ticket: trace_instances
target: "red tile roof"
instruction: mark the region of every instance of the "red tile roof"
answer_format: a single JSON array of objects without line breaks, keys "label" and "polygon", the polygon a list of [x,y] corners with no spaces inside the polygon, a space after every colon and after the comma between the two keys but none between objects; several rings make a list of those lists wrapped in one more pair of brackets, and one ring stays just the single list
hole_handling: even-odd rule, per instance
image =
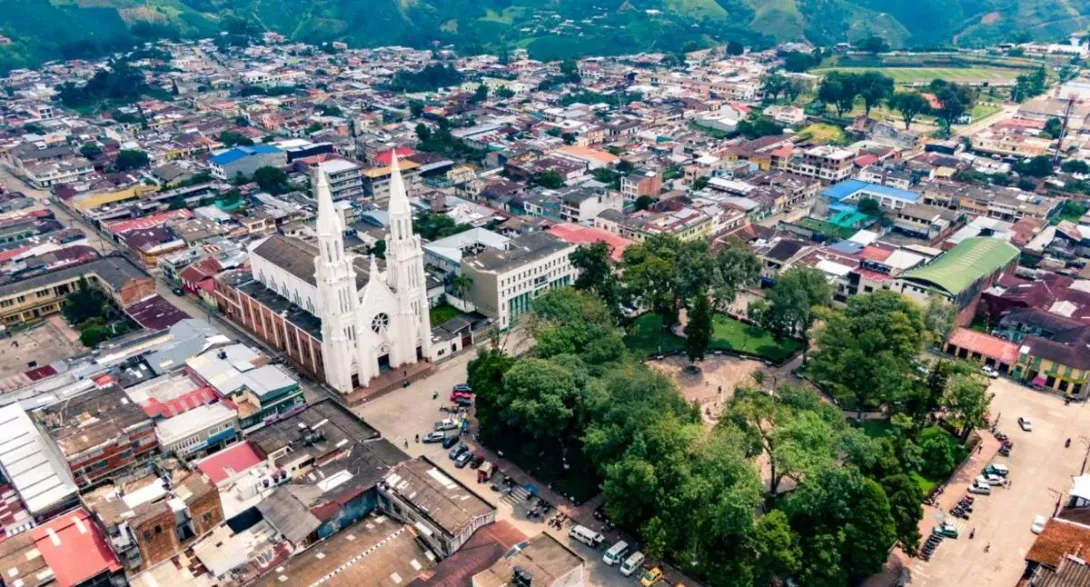
[{"label": "red tile roof", "polygon": [[568,223],[556,225],[548,229],[549,233],[569,243],[576,244],[591,244],[601,241],[606,242],[610,247],[612,260],[616,262],[620,261],[626,248],[635,242],[605,230]]},{"label": "red tile roof", "polygon": [[1056,568],[1068,554],[1084,559],[1090,552],[1090,528],[1075,524],[1050,518],[1025,557],[1027,561],[1036,562],[1051,568]]},{"label": "red tile roof", "polygon": [[122,567],[108,545],[98,528],[84,509],[80,508],[62,515],[30,531],[36,547],[54,574],[57,584],[62,587],[75,585],[106,572],[113,573],[121,571]]},{"label": "red tile roof", "polygon": [[255,451],[248,441],[244,441],[221,451],[198,462],[196,467],[213,482],[217,484],[237,473],[245,470],[263,461],[262,457]]},{"label": "red tile roof", "polygon": [[172,219],[185,219],[193,217],[193,213],[187,209],[177,209],[140,218],[115,222],[106,224],[107,229],[116,234],[122,234],[133,230],[142,229],[147,229],[157,227]]},{"label": "red tile roof", "polygon": [[165,402],[153,398],[141,406],[149,417],[158,417],[169,418],[196,408],[202,405],[217,402],[218,396],[211,387],[203,387]]},{"label": "red tile roof", "polygon": [[1019,348],[1017,344],[980,332],[964,328],[957,328],[948,336],[947,343],[980,354],[985,357],[995,359],[1008,365],[1012,365],[1017,362],[1019,355]]},{"label": "red tile roof", "polygon": [[[391,162],[391,151],[386,150],[375,156],[377,162],[384,166],[389,166]],[[398,158],[400,159],[411,155],[415,153],[414,149],[407,147],[400,147],[396,149]]]}]

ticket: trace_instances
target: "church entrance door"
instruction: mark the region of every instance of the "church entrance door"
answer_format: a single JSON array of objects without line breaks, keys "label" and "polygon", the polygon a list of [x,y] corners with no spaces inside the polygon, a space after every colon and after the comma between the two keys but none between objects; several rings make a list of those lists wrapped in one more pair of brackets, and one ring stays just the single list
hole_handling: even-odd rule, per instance
[{"label": "church entrance door", "polygon": [[390,369],[390,359],[389,354],[384,354],[378,358],[379,370],[380,373],[384,373]]}]

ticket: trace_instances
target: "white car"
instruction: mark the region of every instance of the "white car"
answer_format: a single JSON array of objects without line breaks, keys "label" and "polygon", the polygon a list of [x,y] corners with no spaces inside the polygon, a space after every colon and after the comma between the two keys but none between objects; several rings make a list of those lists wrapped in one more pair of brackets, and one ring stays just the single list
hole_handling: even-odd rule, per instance
[{"label": "white car", "polygon": [[457,421],[448,418],[437,422],[434,425],[434,431],[440,432],[457,429],[458,425]]},{"label": "white car", "polygon": [[1006,480],[1002,477],[994,474],[982,474],[976,478],[977,485],[982,485],[999,486],[1004,485]]},{"label": "white car", "polygon": [[985,366],[980,370],[984,375],[990,378],[999,378],[999,372],[993,368],[989,366]]},{"label": "white car", "polygon": [[1032,432],[1032,423],[1030,419],[1022,417],[1018,417],[1018,424],[1024,431],[1028,432]]},{"label": "white car", "polygon": [[989,495],[991,492],[991,487],[987,485],[980,485],[975,483],[968,488],[969,493],[985,495]]},{"label": "white car", "polygon": [[1047,518],[1043,515],[1039,515],[1034,518],[1031,528],[1032,533],[1036,534],[1040,534],[1042,533],[1047,522]]}]

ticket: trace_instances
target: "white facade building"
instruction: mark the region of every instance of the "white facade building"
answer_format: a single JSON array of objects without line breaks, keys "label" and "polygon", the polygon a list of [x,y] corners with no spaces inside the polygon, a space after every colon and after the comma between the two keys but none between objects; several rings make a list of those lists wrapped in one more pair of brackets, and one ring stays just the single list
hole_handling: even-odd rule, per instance
[{"label": "white facade building", "polygon": [[210,450],[229,445],[237,441],[239,428],[237,412],[221,402],[199,406],[156,424],[156,433],[162,452],[173,453],[184,461],[207,454]]},{"label": "white facade building", "polygon": [[344,394],[358,387],[365,386],[382,372],[429,358],[431,329],[421,240],[412,231],[412,211],[394,153],[390,180],[389,221],[385,274],[381,273],[372,256],[367,284],[357,290],[355,267],[351,256],[345,254],[343,238],[344,227],[336,211],[325,174],[319,171],[317,183],[319,255],[314,259],[317,296],[317,315],[321,318],[323,363],[326,383]]}]

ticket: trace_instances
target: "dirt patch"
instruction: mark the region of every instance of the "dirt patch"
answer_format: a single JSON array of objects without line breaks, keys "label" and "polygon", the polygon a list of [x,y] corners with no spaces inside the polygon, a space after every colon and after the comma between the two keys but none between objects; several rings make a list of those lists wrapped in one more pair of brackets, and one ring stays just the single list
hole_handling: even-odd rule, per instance
[{"label": "dirt patch", "polygon": [[764,365],[757,361],[738,358],[726,355],[711,355],[702,362],[700,370],[692,375],[684,370],[690,363],[685,357],[668,357],[661,360],[648,361],[648,365],[667,374],[678,384],[684,397],[689,401],[697,401],[701,406],[705,424],[712,425],[717,422],[725,404],[731,397],[736,386],[740,384],[754,384],[753,373],[764,369]]},{"label": "dirt patch", "polygon": [[981,18],[981,23],[985,25],[989,25],[997,23],[1001,20],[1001,16],[999,12],[990,12],[985,14]]},{"label": "dirt patch", "polygon": [[39,326],[16,332],[9,338],[0,339],[0,393],[19,388],[32,382],[25,374],[29,370],[46,366],[57,361],[88,352],[78,341],[79,335],[66,325],[61,318],[44,320]]}]

